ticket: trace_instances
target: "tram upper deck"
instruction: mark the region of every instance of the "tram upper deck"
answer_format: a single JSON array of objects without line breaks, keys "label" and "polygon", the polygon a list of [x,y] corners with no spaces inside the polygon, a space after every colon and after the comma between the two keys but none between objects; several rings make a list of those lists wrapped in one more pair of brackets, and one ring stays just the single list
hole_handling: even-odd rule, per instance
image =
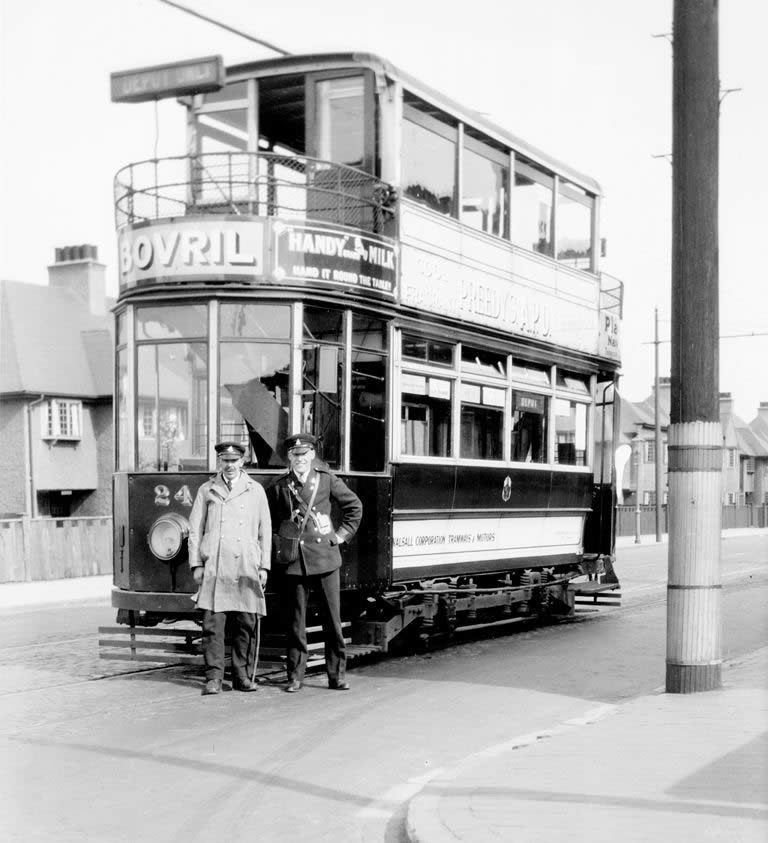
[{"label": "tram upper deck", "polygon": [[607,368],[618,368],[622,284],[599,271],[600,185],[372,55],[351,53],[286,57],[229,67],[222,89],[181,99],[188,110],[187,150],[182,156],[129,164],[115,178],[115,210],[120,242],[121,298],[139,286],[226,281],[365,295],[403,310],[476,325],[575,354],[605,360]]}]

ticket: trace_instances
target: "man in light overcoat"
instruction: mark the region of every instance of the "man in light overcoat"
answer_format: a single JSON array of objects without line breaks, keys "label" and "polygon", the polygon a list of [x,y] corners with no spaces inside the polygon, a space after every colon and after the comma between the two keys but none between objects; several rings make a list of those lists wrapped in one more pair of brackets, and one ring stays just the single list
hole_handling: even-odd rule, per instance
[{"label": "man in light overcoat", "polygon": [[240,691],[254,691],[258,688],[251,678],[255,659],[255,634],[257,617],[266,615],[265,589],[270,564],[272,532],[270,515],[264,488],[242,470],[244,449],[238,442],[222,442],[215,446],[219,462],[219,472],[199,488],[190,516],[189,547],[189,563],[199,589],[195,599],[198,608],[203,610],[202,645],[205,667],[204,696],[221,692],[225,657],[225,629],[229,619],[232,633],[232,663],[233,687]]}]

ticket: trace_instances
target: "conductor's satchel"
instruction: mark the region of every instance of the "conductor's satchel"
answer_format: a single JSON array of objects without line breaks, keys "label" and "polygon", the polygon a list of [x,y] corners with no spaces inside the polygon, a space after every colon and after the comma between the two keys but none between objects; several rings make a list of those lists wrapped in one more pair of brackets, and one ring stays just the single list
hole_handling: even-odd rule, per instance
[{"label": "conductor's satchel", "polygon": [[296,561],[299,557],[299,542],[302,530],[302,525],[297,524],[293,521],[288,519],[281,522],[275,541],[277,552],[277,561],[279,564],[288,565]]}]

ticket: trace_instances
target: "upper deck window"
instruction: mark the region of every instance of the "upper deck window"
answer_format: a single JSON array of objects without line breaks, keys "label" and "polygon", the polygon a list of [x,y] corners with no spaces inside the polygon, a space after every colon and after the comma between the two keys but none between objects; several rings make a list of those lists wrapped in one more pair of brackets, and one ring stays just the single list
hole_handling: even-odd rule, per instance
[{"label": "upper deck window", "polygon": [[592,248],[592,222],[594,203],[594,198],[575,185],[561,179],[559,185],[557,211],[557,259],[573,267],[589,271],[593,269]]},{"label": "upper deck window", "polygon": [[[461,221],[472,227],[493,235],[504,237],[508,236],[509,216],[509,152],[503,152],[490,144],[465,134],[464,140]],[[469,132],[469,127],[465,127],[465,132]]]},{"label": "upper deck window", "polygon": [[[402,129],[402,181],[404,194],[447,216],[456,216],[456,148],[457,128],[415,106],[412,99],[412,104],[404,106]],[[426,104],[420,104],[426,110]]]},{"label": "upper deck window", "polygon": [[319,158],[351,166],[361,166],[364,161],[364,80],[362,76],[321,80],[317,82],[317,145]]},{"label": "upper deck window", "polygon": [[518,159],[515,164],[514,184],[510,210],[511,230],[511,241],[517,245],[549,256],[553,256],[552,227],[554,177],[540,168]]}]

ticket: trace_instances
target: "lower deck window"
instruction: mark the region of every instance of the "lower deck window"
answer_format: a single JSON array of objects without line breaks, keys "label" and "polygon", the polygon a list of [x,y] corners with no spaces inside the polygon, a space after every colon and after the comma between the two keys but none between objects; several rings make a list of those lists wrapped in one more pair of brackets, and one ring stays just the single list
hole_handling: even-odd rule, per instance
[{"label": "lower deck window", "polygon": [[558,398],[555,402],[555,430],[556,448],[555,461],[560,464],[582,466],[586,464],[586,428],[587,408],[586,404]]},{"label": "lower deck window", "polygon": [[462,387],[461,422],[461,457],[479,459],[504,459],[503,443],[504,419],[504,390],[477,384],[465,383]]},{"label": "lower deck window", "polygon": [[451,456],[451,382],[442,379],[406,374],[403,377],[403,389],[401,417],[401,446],[403,454],[422,456]]},{"label": "lower deck window", "polygon": [[547,420],[549,399],[545,396],[519,391],[514,391],[513,396],[512,419],[512,460],[518,462],[547,463]]}]

